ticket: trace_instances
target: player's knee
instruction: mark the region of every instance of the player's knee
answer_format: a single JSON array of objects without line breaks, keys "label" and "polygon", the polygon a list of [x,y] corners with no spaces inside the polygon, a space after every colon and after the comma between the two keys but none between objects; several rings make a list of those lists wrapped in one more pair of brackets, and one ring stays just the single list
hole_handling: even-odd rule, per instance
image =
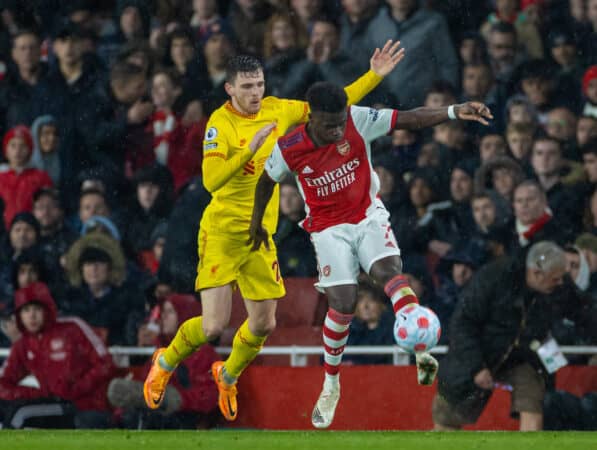
[{"label": "player's knee", "polygon": [[203,331],[208,341],[214,341],[216,340],[223,334],[224,330],[224,326],[220,324],[205,324],[204,322],[203,327]]},{"label": "player's knee", "polygon": [[264,317],[256,320],[249,324],[252,333],[258,336],[267,336],[271,334],[274,330],[276,326],[276,321],[275,317]]},{"label": "player's knee", "polygon": [[402,273],[402,261],[400,257],[396,256],[395,257],[387,258],[383,260],[376,262],[371,268],[370,273],[373,278],[378,282],[383,285],[384,285],[394,277],[397,275]]}]

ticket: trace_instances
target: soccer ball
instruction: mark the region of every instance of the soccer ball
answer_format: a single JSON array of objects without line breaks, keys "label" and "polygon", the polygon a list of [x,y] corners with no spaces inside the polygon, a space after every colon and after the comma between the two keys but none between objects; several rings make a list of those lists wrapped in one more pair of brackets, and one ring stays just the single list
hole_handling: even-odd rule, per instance
[{"label": "soccer ball", "polygon": [[394,338],[398,346],[404,350],[411,353],[427,351],[434,347],[437,343],[441,334],[441,327],[439,319],[431,309],[416,304],[412,304],[404,307],[398,312],[394,326]]}]

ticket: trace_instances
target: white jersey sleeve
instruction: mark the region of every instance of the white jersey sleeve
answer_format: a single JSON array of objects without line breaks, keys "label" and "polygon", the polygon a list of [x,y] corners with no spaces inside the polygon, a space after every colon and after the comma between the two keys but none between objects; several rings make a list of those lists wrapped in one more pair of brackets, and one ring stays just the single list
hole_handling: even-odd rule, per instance
[{"label": "white jersey sleeve", "polygon": [[283,179],[285,175],[292,173],[285,160],[283,156],[280,148],[277,142],[265,164],[265,170],[273,181],[279,182]]},{"label": "white jersey sleeve", "polygon": [[393,109],[377,109],[365,107],[351,106],[349,110],[356,128],[363,138],[369,142],[389,133],[395,126],[398,111]]}]

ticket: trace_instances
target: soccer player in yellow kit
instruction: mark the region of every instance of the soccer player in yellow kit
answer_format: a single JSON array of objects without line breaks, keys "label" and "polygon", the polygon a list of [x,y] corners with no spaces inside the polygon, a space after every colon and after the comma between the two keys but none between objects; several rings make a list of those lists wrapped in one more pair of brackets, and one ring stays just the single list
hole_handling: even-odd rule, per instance
[{"label": "soccer player in yellow kit", "polygon": [[[248,243],[255,188],[276,140],[291,127],[307,121],[309,114],[308,104],[302,101],[263,97],[265,89],[263,69],[259,61],[251,56],[234,56],[228,63],[226,90],[231,99],[212,114],[208,123],[203,146],[204,156],[202,169],[204,185],[213,197],[202,217],[198,238],[199,263],[195,289],[201,294],[202,314],[183,323],[169,346],[155,351],[152,366],[144,385],[145,400],[149,408],[155,409],[160,406],[170,377],[178,364],[205,343],[216,340],[228,324],[231,312],[233,289],[238,285],[249,317],[238,330],[233,340],[231,353],[225,362],[219,361],[212,365],[212,374],[219,390],[219,407],[226,420],[233,420],[237,417],[236,382],[241,373],[258,354],[268,336],[275,327],[276,300],[285,295],[284,285],[280,275],[274,242],[270,240],[268,249],[252,252]],[[399,48],[399,42],[388,41],[382,50],[376,49],[370,61],[370,70],[346,89],[349,104],[356,103],[379,84],[404,56],[404,50]],[[279,194],[277,189],[266,210],[263,223],[271,236],[275,232],[278,218]]]}]

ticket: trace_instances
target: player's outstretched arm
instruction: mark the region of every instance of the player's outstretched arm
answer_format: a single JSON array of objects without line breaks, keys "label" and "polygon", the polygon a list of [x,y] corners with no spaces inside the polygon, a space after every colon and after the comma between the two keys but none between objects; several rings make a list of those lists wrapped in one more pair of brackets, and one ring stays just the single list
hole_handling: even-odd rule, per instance
[{"label": "player's outstretched arm", "polygon": [[385,76],[389,74],[404,57],[405,53],[404,49],[400,47],[400,41],[393,42],[392,40],[388,40],[382,49],[376,48],[370,60],[370,70],[354,82],[345,88],[348,99],[348,104],[352,105],[357,103],[374,89],[382,80]]},{"label": "player's outstretched arm", "polygon": [[251,250],[253,251],[258,250],[262,243],[264,244],[266,249],[269,250],[268,233],[262,226],[263,217],[267,206],[272,196],[276,183],[276,182],[272,180],[266,171],[264,171],[259,179],[256,187],[253,212],[249,232],[249,239],[246,244],[253,244]]},{"label": "player's outstretched arm", "polygon": [[482,103],[476,102],[467,102],[462,104],[454,105],[447,107],[434,108],[422,107],[410,110],[398,112],[397,118],[394,129],[402,129],[415,130],[424,128],[434,126],[451,119],[456,119],[468,121],[476,121],[485,125],[489,125],[488,120],[493,119],[493,115],[488,107]]}]

